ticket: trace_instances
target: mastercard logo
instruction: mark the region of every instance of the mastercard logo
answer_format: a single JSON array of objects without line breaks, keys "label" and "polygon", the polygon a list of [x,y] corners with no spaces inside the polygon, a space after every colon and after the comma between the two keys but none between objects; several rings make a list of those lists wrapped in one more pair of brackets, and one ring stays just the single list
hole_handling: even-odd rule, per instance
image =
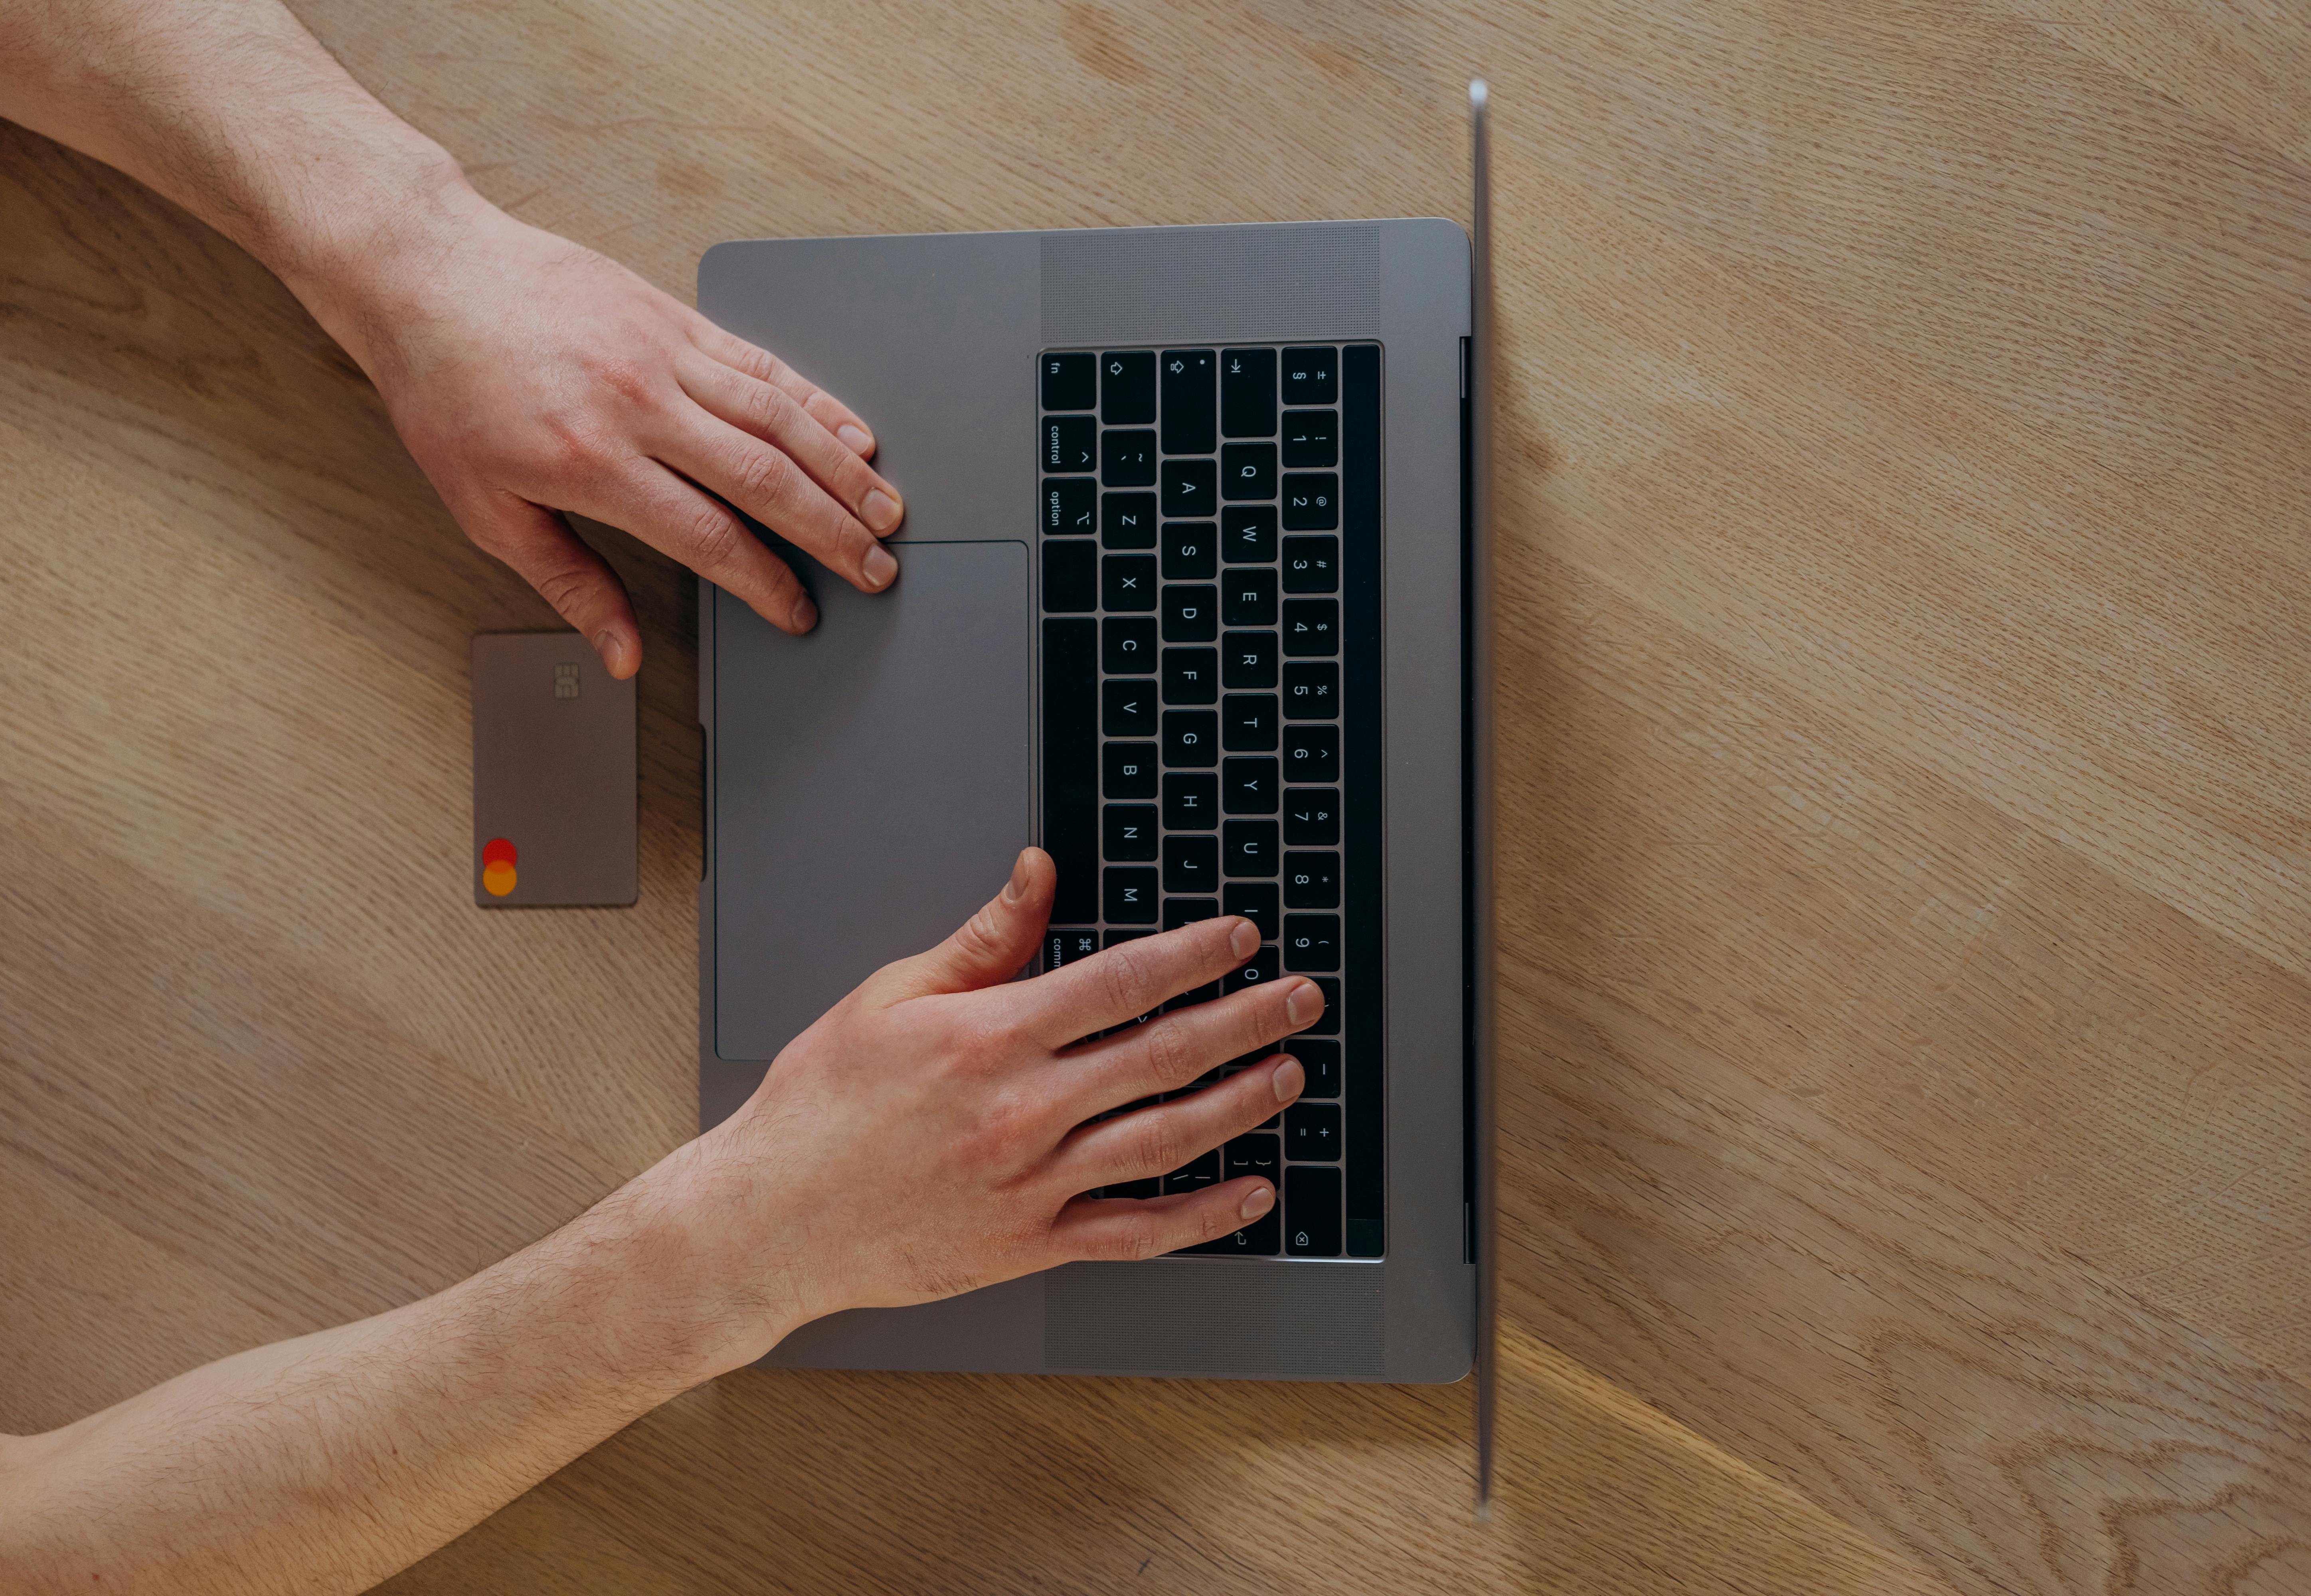
[{"label": "mastercard logo", "polygon": [[493,896],[504,897],[513,891],[517,882],[517,850],[510,840],[501,837],[491,840],[482,850],[483,868],[482,880],[484,890]]}]

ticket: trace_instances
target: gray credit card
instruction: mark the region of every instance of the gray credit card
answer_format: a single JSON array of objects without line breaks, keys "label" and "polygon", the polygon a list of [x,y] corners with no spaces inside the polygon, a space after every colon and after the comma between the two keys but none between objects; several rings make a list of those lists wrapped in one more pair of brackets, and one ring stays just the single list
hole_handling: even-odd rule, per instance
[{"label": "gray credit card", "polygon": [[584,639],[573,632],[476,634],[471,643],[474,792],[473,889],[475,904],[486,908],[632,905],[638,894],[636,699],[634,681],[614,680]]}]

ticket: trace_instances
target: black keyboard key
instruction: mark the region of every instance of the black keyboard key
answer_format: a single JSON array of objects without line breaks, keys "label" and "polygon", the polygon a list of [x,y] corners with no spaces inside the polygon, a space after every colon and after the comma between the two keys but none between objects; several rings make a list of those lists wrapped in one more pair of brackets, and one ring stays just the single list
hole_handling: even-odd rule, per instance
[{"label": "black keyboard key", "polygon": [[1274,688],[1278,678],[1278,639],[1272,632],[1230,632],[1223,641],[1223,685],[1230,689]]},{"label": "black keyboard key", "polygon": [[1103,872],[1103,920],[1117,924],[1154,924],[1157,918],[1160,899],[1157,871],[1154,868],[1111,866]]},{"label": "black keyboard key", "polygon": [[1215,586],[1201,584],[1168,585],[1163,589],[1162,625],[1164,640],[1168,642],[1208,642],[1217,637],[1217,591]]},{"label": "black keyboard key", "polygon": [[1121,678],[1105,681],[1102,688],[1102,721],[1103,733],[1110,737],[1153,737],[1159,728],[1155,685],[1145,678]]},{"label": "black keyboard key", "polygon": [[1159,362],[1162,406],[1162,444],[1164,454],[1208,454],[1215,448],[1217,420],[1215,396],[1216,358],[1211,350],[1164,351]]},{"label": "black keyboard key", "polygon": [[1282,420],[1281,462],[1286,468],[1329,467],[1338,464],[1337,413],[1328,410],[1286,411]]},{"label": "black keyboard key", "polygon": [[[1164,930],[1175,929],[1181,926],[1219,917],[1221,911],[1218,899],[1212,897],[1166,897],[1164,902],[1162,926]],[[1213,982],[1208,989],[1200,988],[1167,1000],[1163,1007],[1166,1011],[1192,1005],[1218,995],[1217,982]]]},{"label": "black keyboard key", "polygon": [[1232,757],[1225,761],[1222,775],[1224,809],[1229,815],[1276,815],[1280,783],[1278,761],[1274,758]]},{"label": "black keyboard key", "polygon": [[1163,842],[1163,885],[1167,894],[1212,894],[1214,909],[1217,913],[1217,896],[1220,884],[1218,839],[1208,835],[1167,835]]},{"label": "black keyboard key", "polygon": [[1045,972],[1081,960],[1101,950],[1100,935],[1095,929],[1054,928],[1047,929],[1043,940],[1042,962]]},{"label": "black keyboard key", "polygon": [[1158,658],[1156,624],[1152,618],[1109,618],[1101,623],[1103,669],[1109,675],[1149,674],[1156,670]]},{"label": "black keyboard key", "polygon": [[[1319,975],[1312,978],[1321,992],[1325,1005],[1324,1010],[1316,1021],[1305,1028],[1301,1034],[1314,1036],[1337,1036],[1341,1031],[1341,983],[1338,978]],[[1114,945],[1112,935],[1108,945]]]},{"label": "black keyboard key", "polygon": [[1287,473],[1283,479],[1281,495],[1281,524],[1286,530],[1316,531],[1331,529],[1339,526],[1340,491],[1337,473]]},{"label": "black keyboard key", "polygon": [[1281,942],[1286,969],[1295,972],[1331,972],[1340,968],[1340,917],[1336,914],[1286,914]]},{"label": "black keyboard key", "polygon": [[1217,466],[1208,458],[1166,459],[1161,464],[1161,509],[1166,517],[1192,518],[1214,516],[1218,504]]},{"label": "black keyboard key", "polygon": [[1219,1151],[1215,1149],[1165,1174],[1164,1181],[1166,1194],[1200,1190],[1219,1183],[1221,1161]]},{"label": "black keyboard key", "polygon": [[1111,352],[1101,356],[1101,420],[1109,427],[1147,425],[1156,421],[1156,357],[1153,352]]},{"label": "black keyboard key", "polygon": [[1112,863],[1152,862],[1157,859],[1159,834],[1158,810],[1153,805],[1109,803],[1103,807],[1102,848],[1106,861]]},{"label": "black keyboard key", "polygon": [[1162,573],[1166,581],[1208,580],[1217,571],[1217,527],[1211,521],[1165,522],[1162,530]]},{"label": "black keyboard key", "polygon": [[[1147,611],[1155,609],[1158,600],[1157,562],[1152,554],[1108,554],[1102,558],[1100,597],[1108,611]],[[1089,545],[1045,545],[1046,559],[1054,546],[1068,550],[1088,549]]]},{"label": "black keyboard key", "polygon": [[1087,542],[1053,540],[1042,544],[1042,606],[1047,613],[1070,613],[1090,611],[1099,606],[1095,547]]},{"label": "black keyboard key", "polygon": [[1290,725],[1284,737],[1284,767],[1291,782],[1330,782],[1339,781],[1339,728],[1327,725],[1295,724]]},{"label": "black keyboard key", "polygon": [[1304,536],[1284,538],[1282,587],[1286,593],[1330,593],[1338,590],[1339,572],[1338,537],[1327,536]]},{"label": "black keyboard key", "polygon": [[1284,1121],[1284,1146],[1287,1157],[1296,1162],[1338,1162],[1341,1153],[1340,1110],[1336,1103],[1296,1103],[1286,1111]]},{"label": "black keyboard key", "polygon": [[1100,448],[1100,480],[1105,487],[1147,487],[1158,481],[1155,432],[1147,430],[1109,430],[1102,434]]},{"label": "black keyboard key", "polygon": [[1231,571],[1222,584],[1222,619],[1228,626],[1261,627],[1273,625],[1277,620],[1277,572],[1264,568],[1246,568]]},{"label": "black keyboard key", "polygon": [[1224,1147],[1224,1179],[1231,1180],[1249,1176],[1275,1181],[1281,1176],[1280,1147],[1278,1137],[1271,1135],[1251,1134],[1230,1139]]},{"label": "black keyboard key", "polygon": [[1217,702],[1218,683],[1218,656],[1215,648],[1164,648],[1162,661],[1163,699],[1165,705],[1204,705]]},{"label": "black keyboard key", "polygon": [[1152,549],[1156,545],[1157,524],[1156,495],[1146,492],[1105,492],[1101,494],[1101,542],[1105,548],[1120,551]]},{"label": "black keyboard key", "polygon": [[1164,763],[1167,769],[1208,768],[1217,763],[1217,715],[1212,711],[1166,711],[1164,715],[1163,743]]},{"label": "black keyboard key", "polygon": [[1226,561],[1235,563],[1266,563],[1275,559],[1278,546],[1278,525],[1275,506],[1269,504],[1224,506],[1221,516],[1221,545]]},{"label": "black keyboard key", "polygon": [[[1103,749],[1103,793],[1110,799],[1152,799],[1157,795],[1159,769],[1156,745],[1150,743],[1107,743]],[[1048,720],[1049,702],[1047,695],[1046,714]]]},{"label": "black keyboard key", "polygon": [[1303,1099],[1337,1099],[1340,1093],[1340,1044],[1336,1041],[1316,1039],[1304,1034],[1286,1039],[1280,1047],[1301,1062],[1306,1078],[1302,1094]]},{"label": "black keyboard key", "polygon": [[1286,844],[1294,846],[1338,844],[1339,838],[1339,793],[1330,789],[1294,789],[1286,791],[1284,798],[1284,825]]},{"label": "black keyboard key", "polygon": [[1051,619],[1043,622],[1042,657],[1042,843],[1059,870],[1052,917],[1063,923],[1097,920],[1095,815],[1099,771],[1094,623],[1085,619]]},{"label": "black keyboard key", "polygon": [[1337,350],[1328,346],[1287,347],[1282,353],[1282,391],[1285,403],[1294,405],[1329,405],[1335,402],[1338,395]]},{"label": "black keyboard key", "polygon": [[1278,701],[1274,694],[1230,694],[1222,708],[1222,729],[1223,749],[1230,753],[1271,752],[1278,747]]},{"label": "black keyboard key", "polygon": [[1274,821],[1228,820],[1223,833],[1225,874],[1235,877],[1272,878],[1278,874],[1279,848],[1278,825]]},{"label": "black keyboard key", "polygon": [[1215,831],[1220,823],[1217,779],[1210,772],[1169,772],[1163,778],[1163,817],[1165,829],[1173,831]]},{"label": "black keyboard key", "polygon": [[1094,407],[1097,375],[1096,356],[1088,352],[1052,353],[1043,357],[1041,376],[1041,406],[1047,411],[1090,410]]},{"label": "black keyboard key", "polygon": [[1278,933],[1280,911],[1278,887],[1271,883],[1256,881],[1233,881],[1225,885],[1223,894],[1225,913],[1244,917],[1256,926],[1263,940],[1274,940]]},{"label": "black keyboard key", "polygon": [[1285,1237],[1286,1252],[1293,1256],[1338,1256],[1340,1251],[1341,1208],[1340,1171],[1336,1167],[1310,1165],[1287,1168],[1285,1185]]},{"label": "black keyboard key", "polygon": [[1266,1214],[1230,1234],[1204,1243],[1179,1250],[1178,1255],[1274,1257],[1280,1252],[1282,1227],[1281,1208],[1272,1206]]},{"label": "black keyboard key", "polygon": [[1282,650],[1287,657],[1329,656],[1337,653],[1339,625],[1338,600],[1329,599],[1291,599],[1282,604]]},{"label": "black keyboard key", "polygon": [[1340,899],[1339,855],[1335,852],[1293,852],[1285,856],[1283,876],[1286,905],[1295,909],[1338,908]]},{"label": "black keyboard key", "polygon": [[1097,487],[1091,479],[1078,478],[1046,478],[1043,484],[1044,507],[1042,530],[1047,535],[1072,536],[1090,534],[1097,529]]},{"label": "black keyboard key", "polygon": [[1042,469],[1047,473],[1084,474],[1094,470],[1097,463],[1097,427],[1090,416],[1045,417],[1038,458]]},{"label": "black keyboard key", "polygon": [[[1220,470],[1222,497],[1229,501],[1266,501],[1277,497],[1277,449],[1273,443],[1230,443],[1221,449]],[[1292,525],[1287,513],[1284,525]]]},{"label": "black keyboard key", "polygon": [[1160,1178],[1150,1178],[1144,1180],[1121,1182],[1105,1187],[1100,1195],[1109,1199],[1144,1199],[1162,1195],[1162,1182]]},{"label": "black keyboard key", "polygon": [[1276,431],[1276,356],[1273,349],[1245,349],[1221,351],[1220,382],[1221,433],[1226,437],[1270,437]]},{"label": "black keyboard key", "polygon": [[[1273,981],[1278,978],[1278,949],[1273,946],[1265,946],[1257,951],[1251,959],[1222,978],[1225,992],[1231,993]],[[1269,1050],[1264,1050],[1260,1056],[1265,1057]]]},{"label": "black keyboard key", "polygon": [[1339,670],[1334,662],[1295,662],[1285,669],[1283,679],[1283,711],[1289,720],[1321,720],[1334,718],[1339,709]]}]

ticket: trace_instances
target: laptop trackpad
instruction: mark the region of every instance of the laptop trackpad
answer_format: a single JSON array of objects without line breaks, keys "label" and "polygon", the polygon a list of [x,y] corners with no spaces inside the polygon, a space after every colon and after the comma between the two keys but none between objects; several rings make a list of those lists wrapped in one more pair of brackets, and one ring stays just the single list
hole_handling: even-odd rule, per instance
[{"label": "laptop trackpad", "polygon": [[1030,581],[1024,542],[899,544],[903,575],[888,593],[868,597],[815,566],[805,574],[822,614],[818,627],[800,639],[776,631],[725,592],[714,595],[715,1051],[724,1060],[767,1060],[880,964],[936,945],[1003,887],[1017,850],[1033,839]]}]

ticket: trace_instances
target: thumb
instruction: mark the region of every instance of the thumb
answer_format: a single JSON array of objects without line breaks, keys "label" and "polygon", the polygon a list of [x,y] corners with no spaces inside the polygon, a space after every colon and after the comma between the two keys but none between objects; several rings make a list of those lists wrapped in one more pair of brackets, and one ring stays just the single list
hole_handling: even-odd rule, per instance
[{"label": "thumb", "polygon": [[1056,883],[1056,868],[1047,852],[1032,846],[1020,852],[1008,883],[1001,893],[934,949],[885,967],[868,981],[861,994],[878,1007],[935,993],[970,991],[1010,981],[1033,958],[1048,920]]},{"label": "thumb", "polygon": [[460,518],[476,544],[513,568],[595,647],[614,679],[632,676],[640,667],[640,631],[623,584],[602,556],[580,538],[562,514],[510,495],[497,495],[495,502],[467,506]]}]

